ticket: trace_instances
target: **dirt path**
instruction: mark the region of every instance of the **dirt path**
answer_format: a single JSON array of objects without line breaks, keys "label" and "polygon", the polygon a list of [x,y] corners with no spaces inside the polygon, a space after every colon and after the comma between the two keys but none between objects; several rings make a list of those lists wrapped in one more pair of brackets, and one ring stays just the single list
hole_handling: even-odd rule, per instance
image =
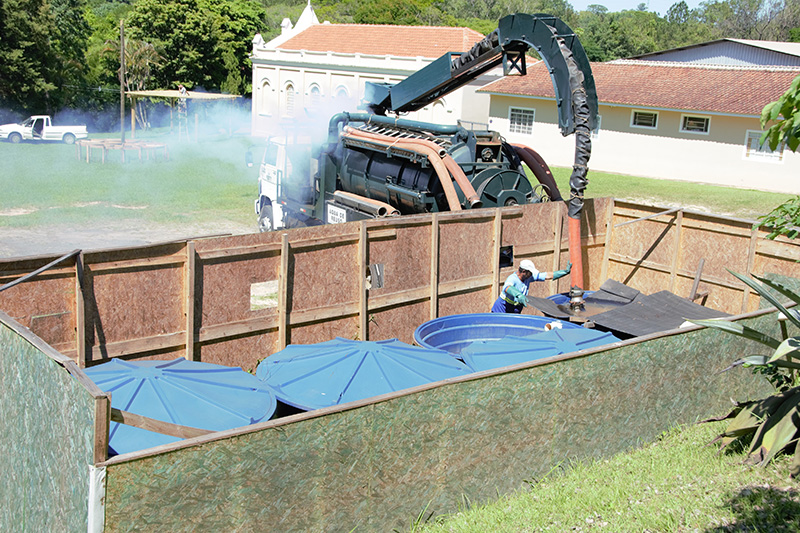
[{"label": "dirt path", "polygon": [[66,253],[75,249],[92,250],[142,245],[196,237],[225,234],[239,234],[257,231],[255,223],[251,226],[230,222],[198,223],[183,226],[148,223],[134,226],[130,223],[115,223],[100,227],[89,225],[22,228],[0,227],[0,258],[20,257]]}]

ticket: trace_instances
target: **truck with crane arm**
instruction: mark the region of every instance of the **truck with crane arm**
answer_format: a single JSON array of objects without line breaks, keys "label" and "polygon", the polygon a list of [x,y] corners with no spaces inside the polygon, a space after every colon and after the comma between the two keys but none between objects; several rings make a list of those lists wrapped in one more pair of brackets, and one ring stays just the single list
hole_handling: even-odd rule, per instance
[{"label": "truck with crane arm", "polygon": [[[548,67],[555,90],[561,134],[576,134],[575,166],[571,180],[570,217],[579,216],[590,150],[590,132],[596,126],[597,98],[588,58],[575,33],[559,19],[549,15],[512,14],[500,19],[498,28],[466,52],[449,52],[396,84],[368,82],[365,88],[366,111],[337,113],[329,121],[326,141],[313,151],[309,142],[301,142],[298,138],[270,139],[259,174],[259,196],[254,203],[261,230],[268,230],[407,214],[517,205],[563,199],[544,160],[530,147],[507,143],[497,131],[461,125],[444,125],[398,118],[400,114],[419,110],[501,64],[504,75],[526,75],[526,52],[535,50]],[[528,166],[539,183],[532,186],[522,165]]]}]

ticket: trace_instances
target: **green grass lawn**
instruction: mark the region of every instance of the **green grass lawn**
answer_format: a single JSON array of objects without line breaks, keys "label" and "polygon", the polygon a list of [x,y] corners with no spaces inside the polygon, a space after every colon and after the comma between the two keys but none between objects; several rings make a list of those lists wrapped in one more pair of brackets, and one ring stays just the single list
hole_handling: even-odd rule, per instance
[{"label": "green grass lawn", "polygon": [[248,168],[245,164],[245,152],[254,141],[244,137],[224,137],[195,143],[169,143],[169,161],[162,158],[140,161],[136,153],[128,150],[126,163],[122,163],[119,151],[110,151],[105,164],[100,162],[100,151],[96,150],[90,163],[76,157],[76,147],[57,143],[25,143],[17,145],[0,142],[0,157],[4,167],[0,181],[3,193],[0,197],[0,215],[0,225],[23,227],[57,224],[101,223],[111,220],[150,221],[160,223],[203,222],[223,219],[254,225],[253,201],[257,193],[257,165]]},{"label": "green grass lawn", "polygon": [[[701,211],[747,219],[756,219],[792,197],[792,195],[687,182],[638,177],[597,172],[590,170],[588,174],[589,183],[585,193],[586,198],[612,197],[650,205],[674,207],[683,207],[689,210]],[[572,168],[555,168],[551,169],[562,196],[568,199],[569,187],[569,178]]]},{"label": "green grass lawn", "polygon": [[463,510],[452,515],[429,519],[423,517],[410,526],[411,530],[427,532],[539,532],[604,531],[617,533],[628,532],[727,532],[740,531],[763,532],[800,532],[800,494],[797,483],[789,478],[790,458],[782,457],[766,469],[743,464],[744,455],[740,452],[719,454],[717,445],[707,445],[723,427],[724,423],[691,425],[668,432],[656,442],[606,460],[563,465],[544,479],[530,480],[528,489],[485,505]]},{"label": "green grass lawn", "polygon": [[[96,150],[90,163],[76,157],[76,148],[59,143],[25,143],[18,145],[0,142],[0,158],[3,162],[3,171],[0,177],[0,226],[19,227],[90,224],[100,226],[109,221],[152,222],[162,224],[223,221],[254,225],[255,217],[252,206],[257,192],[257,173],[262,141],[225,135],[201,138],[199,142],[179,142],[162,130],[154,132],[137,132],[137,138],[146,137],[169,144],[169,161],[160,159],[140,162],[134,152],[128,152],[128,161],[122,164],[119,152],[111,152],[103,165]],[[788,199],[789,195],[665,180],[632,177],[590,171],[586,197],[612,197],[668,207],[680,206],[753,220]],[[570,168],[554,168],[553,172],[562,194],[568,198]],[[245,152],[251,146],[255,163],[253,167],[245,167]]]}]

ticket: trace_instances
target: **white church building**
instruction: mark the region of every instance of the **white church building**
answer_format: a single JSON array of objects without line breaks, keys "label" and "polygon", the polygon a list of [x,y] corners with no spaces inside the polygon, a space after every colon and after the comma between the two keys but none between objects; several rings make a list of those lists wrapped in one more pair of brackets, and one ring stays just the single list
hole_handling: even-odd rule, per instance
[{"label": "white church building", "polygon": [[[318,126],[338,112],[359,110],[367,81],[397,83],[448,52],[465,52],[485,36],[469,28],[449,27],[374,25],[320,23],[309,2],[294,26],[287,18],[282,22],[282,34],[266,43],[258,33],[252,41],[252,132],[255,137],[281,134],[283,125],[308,123]],[[488,123],[489,96],[475,91],[498,77],[492,72],[420,110],[403,117],[443,124],[454,124],[458,121]]]}]

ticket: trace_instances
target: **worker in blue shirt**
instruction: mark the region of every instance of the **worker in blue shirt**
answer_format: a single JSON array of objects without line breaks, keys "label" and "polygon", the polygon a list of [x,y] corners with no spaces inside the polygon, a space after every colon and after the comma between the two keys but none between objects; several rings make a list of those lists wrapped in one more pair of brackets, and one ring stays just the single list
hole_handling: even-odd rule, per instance
[{"label": "worker in blue shirt", "polygon": [[544,281],[550,279],[556,280],[567,275],[571,270],[571,262],[566,269],[555,271],[551,273],[538,271],[532,261],[528,260],[522,260],[520,264],[518,271],[510,275],[504,283],[502,291],[492,307],[491,312],[508,313],[521,313],[523,307],[527,305],[527,295],[529,290],[529,286],[532,281]]}]

